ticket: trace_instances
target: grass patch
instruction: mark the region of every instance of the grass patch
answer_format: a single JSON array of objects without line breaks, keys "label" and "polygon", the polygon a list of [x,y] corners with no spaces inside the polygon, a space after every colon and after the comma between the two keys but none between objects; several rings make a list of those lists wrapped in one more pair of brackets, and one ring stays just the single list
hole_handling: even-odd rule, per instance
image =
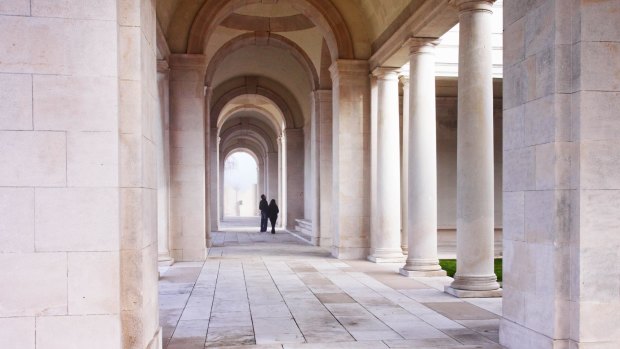
[{"label": "grass patch", "polygon": [[[447,272],[448,276],[453,277],[456,271],[456,259],[440,259],[439,263],[443,269]],[[498,282],[502,282],[502,258],[498,258],[494,260],[494,269],[497,276]]]}]

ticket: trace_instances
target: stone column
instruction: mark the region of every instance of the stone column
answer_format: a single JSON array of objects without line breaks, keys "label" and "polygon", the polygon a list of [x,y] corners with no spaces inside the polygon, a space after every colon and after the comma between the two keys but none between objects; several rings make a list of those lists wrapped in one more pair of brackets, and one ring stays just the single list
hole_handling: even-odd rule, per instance
[{"label": "stone column", "polygon": [[205,158],[204,103],[205,91],[204,87],[205,57],[201,55],[172,54],[170,59],[171,73],[171,142],[172,146],[171,151],[171,234],[173,241],[173,257],[178,260],[187,261],[203,261],[206,257],[207,249],[205,233]]},{"label": "stone column", "polygon": [[407,260],[405,266],[400,269],[400,273],[407,276],[445,276],[446,274],[439,265],[437,255],[437,160],[436,137],[435,68],[435,46],[439,43],[431,38],[411,38],[408,43],[410,50],[410,83],[409,96],[410,106],[408,118],[408,128],[405,132],[408,136],[408,185],[407,189],[408,201],[408,213],[406,227],[409,239]]},{"label": "stone column", "polygon": [[212,203],[211,199],[214,188],[211,179],[212,175],[211,164],[212,150],[211,133],[213,129],[211,123],[210,111],[211,99],[213,91],[210,86],[205,86],[204,109],[204,124],[205,166],[205,235],[206,245],[209,249],[212,245],[211,232],[212,223],[211,222],[213,216],[211,215],[212,211],[211,207]]},{"label": "stone column", "polygon": [[336,60],[330,68],[333,85],[333,176],[332,222],[333,230],[332,254],[338,258],[365,258],[369,250],[369,191],[370,185],[368,176],[364,176],[370,169],[369,129],[370,99],[368,68],[368,62],[360,60]]},{"label": "stone column", "polygon": [[268,184],[266,193],[268,200],[274,199],[279,200],[278,193],[278,184],[279,180],[278,165],[278,152],[268,152],[266,157],[267,161],[267,174],[268,172],[267,181]]},{"label": "stone column", "polygon": [[211,188],[210,193],[210,223],[211,231],[218,231],[220,219],[219,212],[219,203],[218,198],[219,192],[218,181],[219,175],[218,170],[219,166],[218,161],[219,157],[218,128],[212,122],[209,136],[210,148],[209,171],[210,171],[209,182]]},{"label": "stone column", "polygon": [[158,236],[158,262],[163,264],[170,265],[174,263],[174,259],[170,256],[169,245],[169,192],[170,182],[169,134],[169,75],[170,71],[168,64],[165,60],[157,61],[157,77],[159,96],[159,119],[156,124],[156,133],[155,135],[157,151],[157,214],[158,222],[157,226]]},{"label": "stone column", "polygon": [[374,263],[389,262],[399,262],[404,260],[401,247],[400,224],[400,158],[398,75],[397,70],[392,68],[378,68],[373,71],[373,75],[377,77],[378,100],[377,137],[377,166],[376,170],[377,178],[377,192],[376,197],[377,219],[376,230],[371,232],[371,255],[367,258]]},{"label": "stone column", "polygon": [[[318,121],[319,155],[319,161],[318,168],[320,180],[320,187],[318,191],[318,200],[320,201],[319,224],[320,239],[318,242],[320,246],[327,247],[331,247],[332,243],[332,186],[332,90],[319,90],[314,93],[316,104]],[[313,228],[315,223],[313,221]]]},{"label": "stone column", "polygon": [[461,297],[485,297],[501,295],[494,271],[494,188],[493,125],[492,65],[491,61],[492,4],[495,0],[458,0],[460,27],[458,103],[457,156],[457,269],[454,280],[451,285],[446,287],[446,292]]},{"label": "stone column", "polygon": [[402,117],[401,131],[402,135],[401,140],[401,221],[401,249],[404,254],[408,254],[408,232],[407,228],[408,216],[408,175],[409,171],[408,166],[409,127],[410,99],[409,92],[410,88],[409,75],[409,71],[401,71],[400,73],[399,80],[403,86]]},{"label": "stone column", "polygon": [[283,198],[286,197],[286,176],[284,163],[285,153],[285,143],[283,135],[279,135],[277,139],[278,151],[279,156],[278,157],[278,194],[277,203],[280,209],[280,217],[277,222],[278,226],[283,226],[282,223],[286,218],[286,208],[283,204]]},{"label": "stone column", "polygon": [[320,209],[321,205],[320,196],[320,126],[320,100],[315,91],[313,91],[310,96],[310,100],[312,104],[312,116],[310,121],[311,145],[310,167],[311,179],[311,201],[312,205],[311,210],[312,232],[311,239],[311,243],[316,246],[320,245],[320,238],[321,234],[320,225]]},{"label": "stone column", "polygon": [[278,204],[281,207],[285,208],[285,213],[280,218],[287,229],[294,229],[296,219],[304,219],[304,137],[302,129],[287,129],[283,131],[285,135],[286,155],[286,205]]}]

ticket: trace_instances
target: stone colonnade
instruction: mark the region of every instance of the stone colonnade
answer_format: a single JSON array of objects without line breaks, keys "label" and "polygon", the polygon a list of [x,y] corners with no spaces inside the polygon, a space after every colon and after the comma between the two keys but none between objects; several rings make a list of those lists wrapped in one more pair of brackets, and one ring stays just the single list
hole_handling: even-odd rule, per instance
[{"label": "stone colonnade", "polygon": [[[361,148],[372,139],[373,169],[371,173],[371,203],[364,202],[368,196],[363,195],[356,204],[363,213],[364,205],[370,206],[370,260],[376,262],[390,262],[402,260],[401,225],[408,235],[408,258],[400,273],[411,276],[426,276],[445,275],[438,264],[437,251],[437,174],[434,49],[438,42],[432,38],[411,38],[407,44],[410,49],[410,74],[405,108],[409,114],[402,117],[407,123],[407,143],[403,144],[403,153],[407,154],[407,168],[401,173],[408,181],[400,188],[398,113],[398,72],[392,68],[376,68],[372,73],[376,77],[372,110],[377,119],[370,123],[374,135],[360,142]],[[500,296],[500,292],[493,269],[494,200],[493,193],[493,109],[491,55],[491,8],[493,1],[463,1],[455,2],[460,14],[459,100],[457,206],[457,274],[453,283],[446,291],[459,296]],[[351,158],[334,158],[335,174],[341,178],[339,171],[352,168]],[[337,123],[334,127],[334,142],[345,135],[354,145],[356,139],[346,134]],[[335,105],[350,106],[352,101],[344,100],[338,91],[334,91]],[[346,114],[335,106],[333,115],[346,120]],[[363,223],[359,230],[358,240],[364,237],[368,226]],[[401,212],[401,195],[406,197],[407,212]],[[340,193],[340,199],[348,200],[353,196]],[[344,147],[335,145],[334,156]],[[335,229],[335,236],[342,240],[342,233]],[[351,193],[360,194],[353,188],[347,188]],[[343,190],[341,182],[333,186]],[[338,68],[336,63],[332,68],[332,73]],[[360,160],[362,165],[366,160],[363,156]],[[338,216],[343,217],[343,213],[336,211]],[[407,220],[400,224],[401,217]],[[334,74],[336,84],[338,76]]]}]

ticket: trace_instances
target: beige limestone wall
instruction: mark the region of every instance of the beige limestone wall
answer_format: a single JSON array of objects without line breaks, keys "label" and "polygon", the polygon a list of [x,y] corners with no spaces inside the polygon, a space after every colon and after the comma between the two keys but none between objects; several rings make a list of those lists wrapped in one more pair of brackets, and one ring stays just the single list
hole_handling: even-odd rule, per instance
[{"label": "beige limestone wall", "polygon": [[619,159],[620,149],[618,107],[620,87],[620,34],[617,14],[620,10],[620,1],[571,1],[563,2],[547,0],[534,3],[506,2],[504,16],[506,46],[504,52],[504,159],[505,236],[503,320],[500,331],[501,344],[509,348],[620,348],[620,331],[617,325],[620,312],[620,271],[618,267],[620,200]]},{"label": "beige limestone wall", "polygon": [[155,170],[152,120],[156,97],[154,4],[150,1],[123,1],[123,7],[115,1],[99,2],[96,7],[83,6],[82,2],[70,1],[61,6],[51,1],[5,1],[0,4],[0,97],[0,203],[0,259],[3,264],[3,282],[0,290],[0,347],[13,348],[158,348],[156,215]]},{"label": "beige limestone wall", "polygon": [[187,261],[201,261],[205,259],[207,250],[206,243],[206,198],[205,183],[206,173],[204,108],[205,102],[204,72],[205,74],[204,55],[171,55],[170,62],[170,94],[171,172],[171,197],[170,228],[172,257],[176,260]]}]

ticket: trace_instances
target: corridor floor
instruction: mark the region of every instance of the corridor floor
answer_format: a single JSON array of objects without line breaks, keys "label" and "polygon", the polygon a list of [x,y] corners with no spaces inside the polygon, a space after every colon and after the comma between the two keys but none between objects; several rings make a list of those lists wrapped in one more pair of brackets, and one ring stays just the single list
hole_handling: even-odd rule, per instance
[{"label": "corridor floor", "polygon": [[177,263],[170,267],[160,268],[160,319],[164,335],[164,349],[227,348],[285,349],[406,348],[502,348],[498,344],[498,329],[501,312],[501,299],[457,299],[440,291],[450,278],[410,279],[397,274],[398,264],[379,265],[364,261],[344,261],[331,258],[326,250],[311,246],[285,231],[280,231],[275,235],[250,231],[229,231],[213,233],[214,244],[205,263]]}]

